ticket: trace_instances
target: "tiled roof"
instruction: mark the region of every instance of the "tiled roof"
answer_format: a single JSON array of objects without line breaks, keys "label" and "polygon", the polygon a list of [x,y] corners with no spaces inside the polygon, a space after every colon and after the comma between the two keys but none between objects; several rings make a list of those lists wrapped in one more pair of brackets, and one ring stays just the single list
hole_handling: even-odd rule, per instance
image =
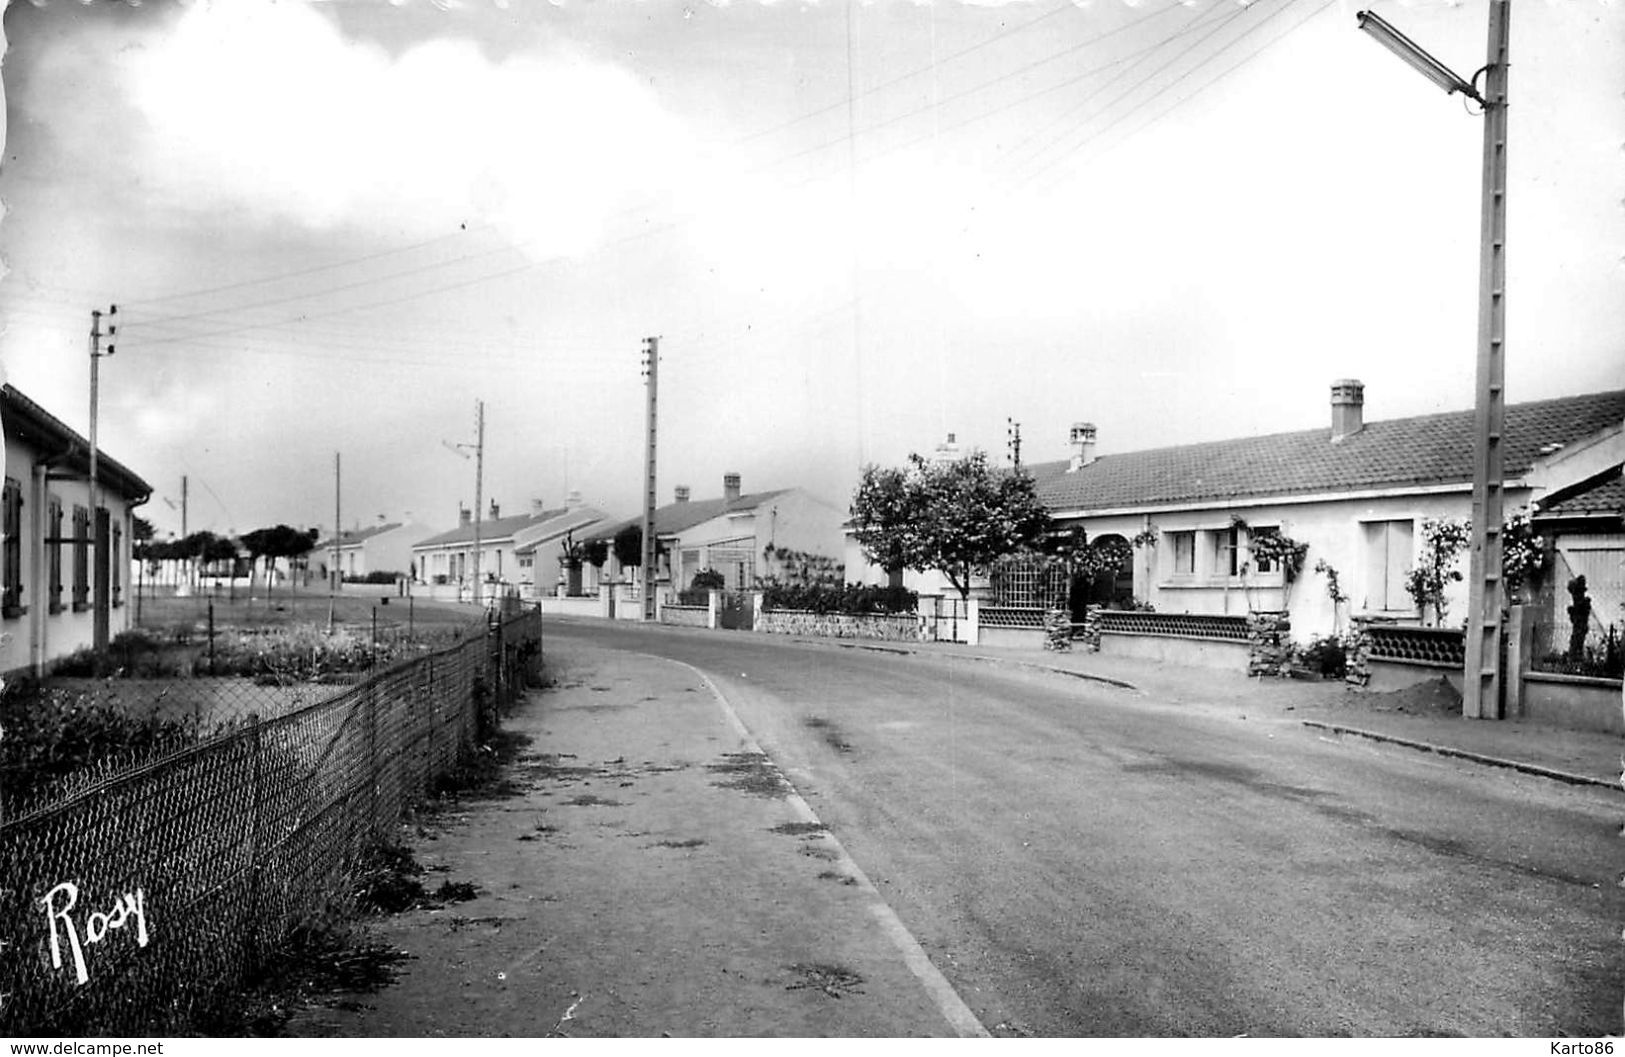
[{"label": "tiled roof", "polygon": [[1559,495],[1548,501],[1541,503],[1539,512],[1542,516],[1559,517],[1570,517],[1599,514],[1625,518],[1625,479],[1621,475],[1621,469],[1617,468],[1567,495]]},{"label": "tiled roof", "polygon": [[[401,523],[389,523],[372,526],[364,529],[343,532],[339,538],[339,546],[348,547],[360,544],[374,537],[401,527]],[[315,544],[315,549],[330,548],[334,545],[330,537]]]},{"label": "tiled roof", "polygon": [[[658,536],[674,535],[723,514],[749,512],[766,502],[791,490],[779,489],[743,495],[732,501],[720,497],[716,499],[678,502],[657,508],[654,514],[655,531]],[[629,525],[641,525],[643,519],[639,516],[603,527],[588,539],[610,539]]]},{"label": "tiled roof", "polygon": [[[1471,482],[1473,411],[1460,411],[1366,423],[1363,429],[1334,445],[1328,428],[1106,455],[1070,474],[1067,461],[1027,466],[1036,480],[1038,496],[1052,511],[1096,510],[1253,497],[1303,495]],[[1618,390],[1507,406],[1503,449],[1506,478],[1514,479],[1527,473],[1535,459],[1553,445],[1565,445],[1625,422],[1625,390]]]},{"label": "tiled roof", "polygon": [[[479,527],[482,546],[499,540],[512,538],[515,534],[524,529],[558,517],[568,512],[564,507],[535,514],[520,515],[494,519],[484,519]],[[414,548],[466,542],[472,543],[476,526],[471,522],[413,544]]]}]

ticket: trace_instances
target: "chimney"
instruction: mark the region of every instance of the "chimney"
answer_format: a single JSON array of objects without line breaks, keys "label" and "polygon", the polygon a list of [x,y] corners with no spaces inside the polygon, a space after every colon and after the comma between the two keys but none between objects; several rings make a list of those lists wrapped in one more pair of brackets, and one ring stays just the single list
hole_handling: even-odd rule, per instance
[{"label": "chimney", "polygon": [[459,505],[459,524],[466,527],[472,523],[472,512],[469,508]]},{"label": "chimney", "polygon": [[1363,384],[1357,379],[1340,379],[1332,383],[1331,391],[1332,419],[1331,442],[1337,443],[1361,431],[1363,427]]},{"label": "chimney", "polygon": [[531,517],[537,517],[545,512],[545,504],[542,498],[536,497],[531,499]]},{"label": "chimney", "polygon": [[500,516],[500,508],[496,500],[492,499],[490,503],[489,512],[489,518],[496,521]]},{"label": "chimney", "polygon": [[725,500],[730,503],[739,499],[741,492],[741,478],[739,473],[733,472],[724,475],[723,479]]},{"label": "chimney", "polygon": [[572,489],[567,492],[566,503],[567,508],[574,509],[582,506],[582,496],[580,490]]},{"label": "chimney", "polygon": [[1070,463],[1068,472],[1074,472],[1085,466],[1092,464],[1095,460],[1096,427],[1094,423],[1086,422],[1076,422],[1071,427],[1069,433],[1069,442],[1076,448]]},{"label": "chimney", "polygon": [[690,487],[686,485],[677,485],[675,488],[675,501],[679,503],[687,503],[690,499]]}]

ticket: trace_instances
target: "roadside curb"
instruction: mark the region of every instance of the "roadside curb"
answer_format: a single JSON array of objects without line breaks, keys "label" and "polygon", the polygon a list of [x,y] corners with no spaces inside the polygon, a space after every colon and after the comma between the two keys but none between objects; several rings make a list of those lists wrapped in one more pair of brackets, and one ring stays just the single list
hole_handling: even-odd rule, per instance
[{"label": "roadside curb", "polygon": [[[924,651],[901,646],[884,646],[853,642],[838,641],[833,644],[841,648],[893,654],[943,658],[972,661],[990,664],[1025,668],[1108,685],[1140,693],[1140,688],[1128,682],[1111,677],[1019,660],[970,654]],[[797,639],[801,641],[827,644],[829,640],[809,639]]]},{"label": "roadside curb", "polygon": [[1570,784],[1594,786],[1625,793],[1625,787],[1616,782],[1472,752],[1346,726],[1313,720],[1302,720],[1302,724],[1309,728],[1323,730],[1334,734],[1355,736],[1382,743],[1393,744],[1448,757],[1458,758],[1485,765],[1509,769]]}]

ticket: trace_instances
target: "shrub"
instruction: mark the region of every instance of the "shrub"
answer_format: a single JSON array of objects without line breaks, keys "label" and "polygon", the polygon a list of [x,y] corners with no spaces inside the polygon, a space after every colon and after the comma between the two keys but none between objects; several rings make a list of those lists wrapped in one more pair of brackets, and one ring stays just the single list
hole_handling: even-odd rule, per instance
[{"label": "shrub", "polygon": [[133,717],[114,704],[96,701],[89,693],[41,685],[30,680],[8,681],[0,695],[0,789],[12,804],[38,797],[74,773],[110,760],[135,760],[179,749],[198,740],[195,725],[187,720],[162,718],[155,714]]},{"label": "shrub", "polygon": [[1336,634],[1313,638],[1308,645],[1298,650],[1298,662],[1305,669],[1316,672],[1326,678],[1342,678],[1347,672],[1347,655],[1346,646]]},{"label": "shrub", "polygon": [[400,573],[392,571],[375,571],[360,575],[348,575],[344,577],[344,582],[362,584],[395,584],[401,577]]},{"label": "shrub", "polygon": [[911,613],[915,611],[918,597],[916,592],[900,587],[851,584],[843,585],[767,583],[763,586],[764,608],[809,611],[818,613],[879,614]]}]

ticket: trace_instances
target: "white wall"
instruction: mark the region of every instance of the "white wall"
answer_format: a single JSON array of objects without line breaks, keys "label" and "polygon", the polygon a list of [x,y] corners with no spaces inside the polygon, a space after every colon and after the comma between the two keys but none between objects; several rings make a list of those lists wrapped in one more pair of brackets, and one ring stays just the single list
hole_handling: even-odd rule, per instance
[{"label": "white wall", "polygon": [[[34,470],[36,451],[7,436],[4,456],[5,476],[20,482],[23,499],[21,530],[22,605],[28,612],[0,620],[0,673],[41,665],[47,668],[53,660],[94,644],[94,546],[87,550],[87,572],[92,590],[83,609],[74,611],[74,545],[61,546],[61,611],[50,613],[48,549],[43,545],[49,496],[59,499],[63,509],[62,534],[72,535],[75,506],[90,507],[89,482],[82,479],[46,479]],[[108,554],[119,583],[119,600],[109,613],[109,636],[115,636],[131,627],[135,585],[130,577],[131,507],[126,499],[102,485],[102,502],[109,512],[110,534],[117,525],[118,550]]]},{"label": "white wall", "polygon": [[[1160,533],[1156,547],[1136,549],[1136,598],[1150,601],[1160,613],[1243,614],[1251,610],[1289,609],[1294,639],[1300,641],[1338,629],[1347,630],[1352,616],[1381,615],[1412,619],[1418,616],[1408,595],[1402,593],[1384,609],[1371,547],[1378,522],[1403,522],[1412,526],[1401,572],[1412,568],[1422,543],[1421,526],[1424,519],[1468,518],[1471,497],[1465,489],[1451,493],[1377,496],[1369,498],[1186,511],[1165,511],[1144,515],[1085,519],[1084,523],[1091,539],[1112,531],[1131,539],[1149,521]],[[1289,589],[1278,574],[1260,574],[1250,569],[1234,578],[1212,568],[1211,533],[1228,531],[1234,512],[1255,528],[1274,527],[1309,547],[1299,576]],[[1468,556],[1464,551],[1456,563],[1464,579],[1448,587],[1445,625],[1454,627],[1467,618]],[[1172,533],[1194,531],[1196,567],[1194,576],[1177,574]],[[1350,600],[1335,613],[1327,589],[1327,577],[1314,569],[1322,560],[1337,571],[1341,590]],[[1527,494],[1510,490],[1505,503],[1509,513],[1524,503]],[[1242,561],[1251,566],[1243,534]]]}]

